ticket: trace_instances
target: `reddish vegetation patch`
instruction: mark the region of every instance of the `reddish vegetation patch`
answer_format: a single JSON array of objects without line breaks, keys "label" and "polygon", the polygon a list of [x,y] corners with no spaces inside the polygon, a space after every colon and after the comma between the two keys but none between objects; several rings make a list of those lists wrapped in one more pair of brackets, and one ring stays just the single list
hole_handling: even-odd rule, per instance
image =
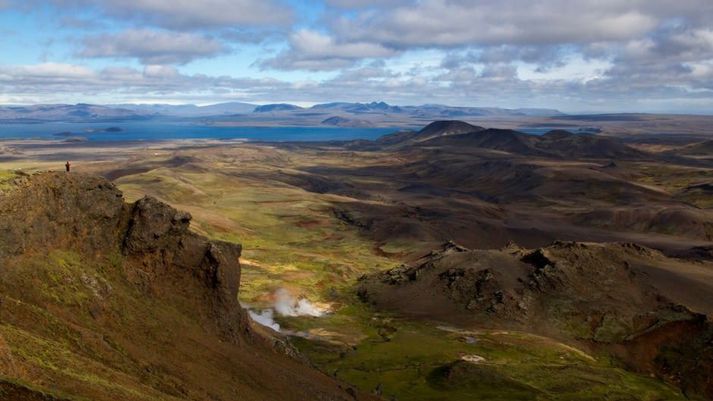
[{"label": "reddish vegetation patch", "polygon": [[713,349],[710,344],[711,338],[711,327],[703,315],[699,315],[698,319],[672,322],[661,325],[616,346],[612,351],[625,362],[629,368],[639,372],[653,373],[691,393],[704,394],[708,397],[713,397]]},{"label": "reddish vegetation patch", "polygon": [[317,220],[301,220],[303,221],[296,222],[295,225],[301,228],[308,228],[306,229],[320,227],[324,226],[324,222]]}]

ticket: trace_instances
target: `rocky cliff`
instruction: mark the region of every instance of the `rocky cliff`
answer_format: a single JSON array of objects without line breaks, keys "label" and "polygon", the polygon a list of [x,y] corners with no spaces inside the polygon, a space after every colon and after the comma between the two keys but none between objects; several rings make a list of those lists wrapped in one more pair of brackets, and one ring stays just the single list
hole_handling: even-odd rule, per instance
[{"label": "rocky cliff", "polygon": [[0,196],[0,384],[28,399],[52,399],[56,398],[104,400],[361,400],[356,392],[284,354],[272,345],[277,340],[256,334],[237,300],[240,278],[240,245],[213,241],[189,231],[191,216],[148,196],[132,204],[125,203],[121,193],[112,183],[97,177],[59,173],[46,173],[17,179],[12,188]]}]

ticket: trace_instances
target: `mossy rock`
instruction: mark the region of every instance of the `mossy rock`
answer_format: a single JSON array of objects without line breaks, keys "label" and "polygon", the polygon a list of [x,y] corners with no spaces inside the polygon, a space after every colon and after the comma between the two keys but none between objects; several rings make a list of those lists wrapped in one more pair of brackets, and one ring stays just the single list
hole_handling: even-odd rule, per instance
[{"label": "mossy rock", "polygon": [[623,341],[631,331],[630,326],[625,322],[611,315],[605,315],[600,326],[594,331],[594,340],[599,342],[608,343],[613,343]]}]

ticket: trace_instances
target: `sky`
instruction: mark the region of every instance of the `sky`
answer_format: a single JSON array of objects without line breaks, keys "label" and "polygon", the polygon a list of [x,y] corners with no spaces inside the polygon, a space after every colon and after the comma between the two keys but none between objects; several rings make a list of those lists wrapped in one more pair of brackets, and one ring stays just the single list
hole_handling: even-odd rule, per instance
[{"label": "sky", "polygon": [[567,112],[656,112],[713,114],[713,1],[705,0],[173,0],[0,0],[0,104],[73,103],[182,103],[209,104],[231,101],[258,103],[286,102],[302,105],[336,101],[364,102],[383,101],[399,105],[444,104],[458,106],[555,108]]}]

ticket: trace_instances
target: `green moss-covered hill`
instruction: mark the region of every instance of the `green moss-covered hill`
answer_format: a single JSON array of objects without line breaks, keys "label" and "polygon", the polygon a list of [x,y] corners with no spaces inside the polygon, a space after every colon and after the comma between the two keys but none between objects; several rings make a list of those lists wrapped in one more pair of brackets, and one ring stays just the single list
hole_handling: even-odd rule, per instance
[{"label": "green moss-covered hill", "polygon": [[240,276],[240,245],[209,240],[188,230],[191,216],[147,196],[131,205],[124,202],[122,194],[113,184],[101,178],[72,174],[44,173],[14,180],[0,195],[0,399],[27,400],[343,400],[364,399],[354,391],[286,354],[287,347],[275,347],[281,340],[268,338],[253,330],[237,299]]}]

